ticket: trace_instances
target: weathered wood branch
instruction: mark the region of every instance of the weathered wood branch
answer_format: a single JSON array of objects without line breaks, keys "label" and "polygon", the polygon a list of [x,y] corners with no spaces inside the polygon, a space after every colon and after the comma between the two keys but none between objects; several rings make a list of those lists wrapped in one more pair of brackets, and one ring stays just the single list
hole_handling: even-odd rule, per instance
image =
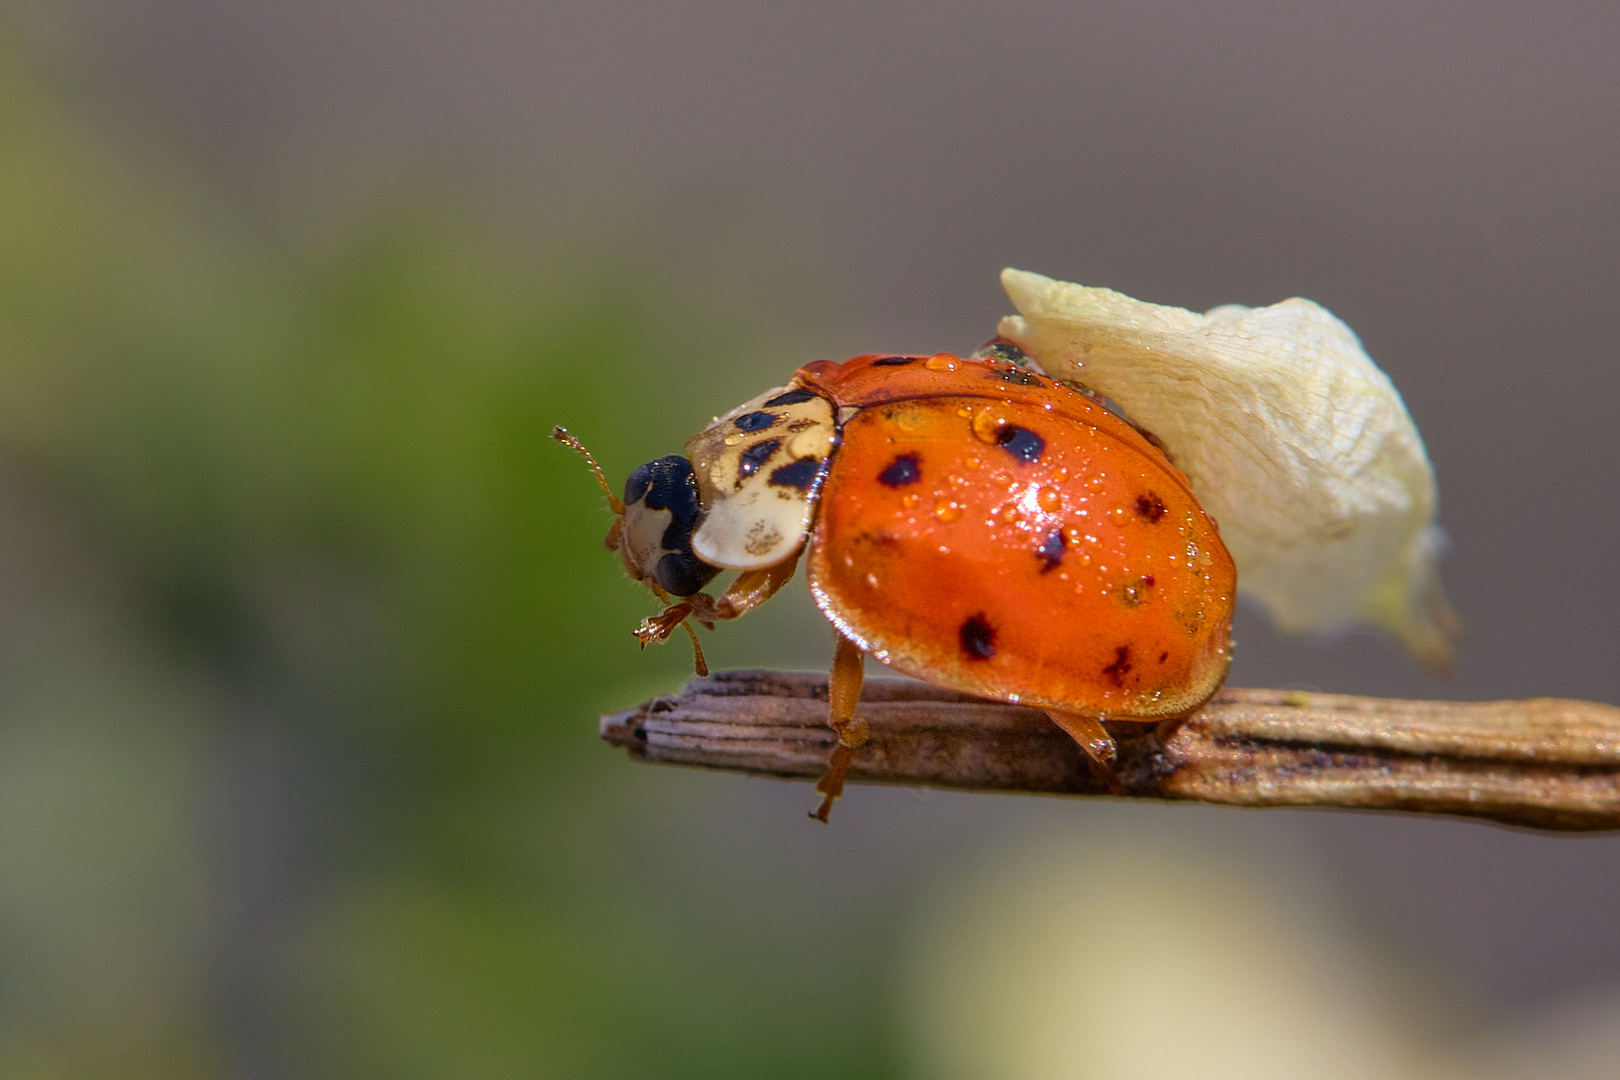
[{"label": "weathered wood branch", "polygon": [[[1469,815],[1509,824],[1556,830],[1620,829],[1620,707],[1563,699],[1481,702],[1415,701],[1229,687],[1187,720],[1159,725],[1109,723],[1120,749],[1118,775],[1128,796],[1252,806],[1312,806]],[[977,699],[912,681],[872,678],[865,685],[860,713],[870,724],[871,740],[854,755],[849,781],[973,790],[1085,795],[1109,793],[1075,743],[1038,710]],[[602,717],[601,736],[637,759],[782,777],[817,778],[824,768],[834,735],[826,725],[826,678],[810,674],[740,670],[692,680],[677,697],[658,697],[629,711]]]}]

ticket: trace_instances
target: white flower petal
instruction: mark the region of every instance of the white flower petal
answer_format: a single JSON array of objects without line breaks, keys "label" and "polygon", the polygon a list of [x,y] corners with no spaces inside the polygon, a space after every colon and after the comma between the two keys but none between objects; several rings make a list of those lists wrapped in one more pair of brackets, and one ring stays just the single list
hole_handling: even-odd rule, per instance
[{"label": "white flower petal", "polygon": [[1423,662],[1443,669],[1449,662],[1456,624],[1438,581],[1437,487],[1422,441],[1397,391],[1344,323],[1314,302],[1296,298],[1262,308],[1222,307],[1205,314],[1138,301],[1111,290],[1080,286],[1009,268],[1002,273],[1003,285],[1021,315],[1002,319],[1000,333],[1027,351],[1048,375],[1082,382],[1118,402],[1136,422],[1159,438],[1214,518],[1239,570],[1239,590],[1263,603],[1282,630],[1326,633],[1364,620],[1390,629]]}]

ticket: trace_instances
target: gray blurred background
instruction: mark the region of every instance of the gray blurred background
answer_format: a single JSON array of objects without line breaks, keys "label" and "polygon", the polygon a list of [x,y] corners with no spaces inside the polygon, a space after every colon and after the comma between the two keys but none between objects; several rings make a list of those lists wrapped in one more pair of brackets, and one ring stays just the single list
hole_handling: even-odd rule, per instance
[{"label": "gray blurred background", "polygon": [[[21,1076],[885,1076],[935,1073],[911,993],[931,947],[913,931],[1009,845],[1106,823],[1134,850],[1191,844],[1219,864],[1229,841],[1250,885],[1297,880],[1349,953],[1386,974],[1385,1000],[1454,1047],[1620,988],[1620,841],[1389,816],[1136,808],[856,789],[826,829],[805,822],[809,786],[638,768],[594,744],[595,715],[681,685],[683,649],[637,653],[626,632],[647,606],[596,542],[606,520],[587,475],[543,434],[567,422],[619,477],[811,358],[973,348],[1008,309],[995,275],[1006,264],[1194,309],[1308,296],[1345,318],[1402,392],[1435,461],[1451,548],[1442,571],[1466,630],[1455,679],[1433,682],[1385,638],[1289,641],[1251,610],[1239,617],[1233,684],[1465,699],[1551,695],[1620,702],[1620,427],[1612,418],[1620,384],[1620,9],[1610,4],[1185,2],[941,4],[411,3],[20,0],[0,22],[5,137],[0,424],[0,1073]],[[799,588],[705,642],[712,666],[821,667],[832,652],[825,627]]]}]

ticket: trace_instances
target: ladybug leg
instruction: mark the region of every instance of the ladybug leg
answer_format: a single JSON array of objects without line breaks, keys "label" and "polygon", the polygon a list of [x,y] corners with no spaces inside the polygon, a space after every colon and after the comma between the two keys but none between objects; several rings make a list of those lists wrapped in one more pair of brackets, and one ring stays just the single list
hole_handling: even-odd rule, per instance
[{"label": "ladybug leg", "polygon": [[665,641],[693,612],[693,605],[685,601],[677,603],[672,603],[657,615],[646,617],[632,633],[644,648],[648,643]]},{"label": "ladybug leg", "polygon": [[867,723],[854,715],[860,697],[864,675],[864,655],[859,646],[839,633],[834,660],[829,679],[829,724],[839,736],[830,755],[827,769],[815,789],[823,798],[822,804],[810,816],[826,823],[833,803],[842,793],[846,772],[855,752],[869,737]]},{"label": "ladybug leg", "polygon": [[795,556],[780,564],[740,574],[717,600],[701,592],[677,601],[655,582],[645,582],[667,606],[660,614],[646,618],[632,633],[644,647],[650,642],[667,640],[678,626],[686,630],[691,639],[694,652],[694,666],[697,676],[707,676],[709,672],[699,641],[690,621],[694,619],[712,630],[716,620],[736,618],[767,600],[793,577],[799,559]]},{"label": "ladybug leg", "polygon": [[1078,743],[1107,784],[1111,794],[1125,794],[1124,789],[1114,770],[1117,754],[1116,744],[1097,717],[1092,714],[1046,710],[1049,717]]},{"label": "ladybug leg", "polygon": [[737,618],[770,598],[794,576],[798,562],[798,554],[776,565],[740,573],[715,602],[714,618],[727,620]]},{"label": "ladybug leg", "polygon": [[694,668],[697,675],[706,677],[709,671],[697,635],[687,620],[695,615],[701,620],[704,616],[698,598],[709,599],[701,593],[687,600],[675,602],[666,591],[653,582],[647,582],[653,591],[668,605],[659,615],[648,617],[632,632],[643,648],[650,642],[667,640],[678,626],[684,628],[690,637],[694,652]]}]

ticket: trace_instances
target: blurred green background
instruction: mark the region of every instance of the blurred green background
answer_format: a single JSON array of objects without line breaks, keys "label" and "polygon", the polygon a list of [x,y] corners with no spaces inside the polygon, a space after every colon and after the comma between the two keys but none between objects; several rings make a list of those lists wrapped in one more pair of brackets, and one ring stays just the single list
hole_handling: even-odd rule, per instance
[{"label": "blurred green background", "polygon": [[[442,195],[382,207],[318,253],[293,255],[216,213],[191,179],[133,152],[66,110],[11,49],[4,54],[0,228],[8,634],[0,758],[0,869],[5,919],[0,1075],[175,1077],[273,1069],[376,1076],[750,1075],[769,1059],[793,1076],[881,1071],[887,1058],[867,990],[840,1003],[839,987],[869,974],[858,941],[780,941],[793,912],[735,913],[754,874],[735,867],[737,896],[695,896],[680,856],[656,850],[668,803],[688,779],[630,769],[594,739],[594,716],[679,684],[691,673],[684,648],[638,655],[626,633],[648,608],[599,545],[610,516],[582,463],[548,438],[564,419],[620,472],[681,442],[689,420],[731,396],[752,325],[703,325],[628,259],[533,257]],[[786,630],[768,614],[718,653],[738,664],[788,659]]]},{"label": "blurred green background", "polygon": [[[1470,631],[1456,684],[1429,683],[1387,641],[1287,642],[1246,612],[1233,682],[1457,698],[1561,694],[1616,701],[1617,596],[1613,331],[1620,33],[1595,10],[1540,23],[1507,6],[1340,18],[1282,4],[1197,17],[1186,7],[762,13],[712,4],[686,16],[624,8],[232,7],[159,2],[15,8],[0,27],[0,1077],[1576,1076],[1614,1059],[1596,1043],[1618,1015],[1620,845],[1412,819],[1147,808],[857,789],[826,830],[805,821],[810,787],[634,766],[596,741],[596,716],[679,687],[691,670],[684,644],[638,652],[626,631],[653,608],[599,545],[609,517],[585,468],[547,435],[564,422],[617,478],[814,356],[974,346],[1004,310],[993,272],[1005,262],[1195,307],[1308,293],[1346,316],[1405,392],[1435,455],[1456,553],[1446,574]],[[823,667],[831,637],[799,587],[704,641],[713,667]],[[1158,1012],[1223,1018],[1169,1039],[1152,1061],[1091,1051]],[[1230,1032],[1268,1025],[1361,1050],[1270,1058]]]}]

